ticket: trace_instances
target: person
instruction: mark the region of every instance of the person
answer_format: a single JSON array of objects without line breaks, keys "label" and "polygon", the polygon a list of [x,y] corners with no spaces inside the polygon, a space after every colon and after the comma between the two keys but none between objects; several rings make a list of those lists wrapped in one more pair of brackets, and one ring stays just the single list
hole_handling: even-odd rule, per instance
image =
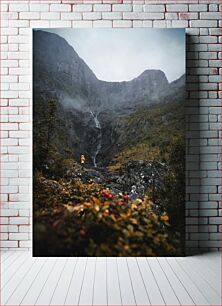
[{"label": "person", "polygon": [[84,154],[81,154],[80,157],[80,164],[83,166],[85,162],[85,158]]}]

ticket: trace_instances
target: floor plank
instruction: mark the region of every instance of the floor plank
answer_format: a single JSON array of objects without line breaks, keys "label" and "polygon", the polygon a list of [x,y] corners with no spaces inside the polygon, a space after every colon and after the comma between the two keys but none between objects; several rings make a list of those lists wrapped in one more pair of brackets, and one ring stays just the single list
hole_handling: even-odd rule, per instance
[{"label": "floor plank", "polygon": [[106,259],[105,257],[101,257],[96,260],[95,275],[94,287],[93,296],[93,305],[106,305],[108,304],[107,297],[107,264]]},{"label": "floor plank", "polygon": [[4,252],[0,252],[0,262],[3,263],[5,261],[11,256],[16,255],[14,253],[16,252],[8,251],[9,252],[5,251]]},{"label": "floor plank", "polygon": [[[193,269],[198,273],[199,273],[204,280],[220,295],[221,293],[221,270],[219,267],[221,266],[218,266],[218,272],[217,274],[212,271],[210,265],[206,265],[201,261],[200,261],[194,257],[190,257],[189,259],[189,263],[192,268]],[[183,262],[181,263],[186,262],[186,258],[181,257],[177,259]]]},{"label": "floor plank", "polygon": [[147,261],[150,267],[158,285],[166,304],[173,305],[179,305],[179,301],[174,290],[163,272],[156,258],[148,258]]},{"label": "floor plank", "polygon": [[62,274],[60,278],[54,293],[51,301],[50,305],[64,305],[65,301],[69,288],[70,284],[75,268],[76,268],[77,258],[68,258]]},{"label": "floor plank", "polygon": [[150,301],[148,295],[147,290],[145,286],[144,281],[141,274],[135,257],[130,257],[132,258],[127,258],[127,262],[131,280],[133,288],[134,288],[135,297],[137,305],[150,305]]},{"label": "floor plank", "polygon": [[21,305],[35,305],[36,302],[44,286],[44,285],[48,279],[49,276],[56,262],[56,259],[52,258],[49,259],[47,258],[45,263],[41,270],[39,272],[26,294],[23,298],[21,302]]},{"label": "floor plank", "polygon": [[79,299],[83,281],[87,263],[87,258],[83,258],[79,257],[81,258],[77,258],[77,263],[72,276],[65,301],[64,305],[78,305]]},{"label": "floor plank", "polygon": [[[26,276],[35,264],[37,260],[38,259],[34,259],[34,261],[30,256],[27,261],[22,265],[21,269],[18,270],[16,274],[14,274],[12,278],[10,280],[5,286],[3,285],[3,288],[1,292],[1,301],[3,305],[4,305],[16,289],[24,280]],[[4,278],[3,280],[3,284],[4,284]]]},{"label": "floor plank", "polygon": [[189,275],[195,283],[198,288],[203,295],[205,297],[209,304],[215,305],[219,305],[220,303],[220,297],[214,289],[201,277],[200,273],[198,273],[192,268],[188,262],[181,262],[180,260],[176,259],[180,266],[183,271]]},{"label": "floor plank", "polygon": [[1,286],[1,291],[5,285],[6,286],[8,282],[12,279],[12,277],[18,273],[19,273],[19,270],[22,269],[23,266],[25,262],[29,257],[29,255],[25,253],[26,254],[22,254],[22,256],[20,256],[16,262],[7,269],[6,273],[3,273],[2,271],[1,278],[2,279]]},{"label": "floor plank", "polygon": [[208,301],[206,299],[203,295],[199,290],[195,283],[193,282],[191,277],[184,272],[184,271],[177,262],[175,258],[171,257],[170,256],[167,260],[175,274],[177,274],[180,278],[181,281],[184,285],[187,291],[196,305],[209,305]]},{"label": "floor plank", "polygon": [[151,270],[145,257],[140,257],[142,258],[137,258],[137,262],[146,287],[151,304],[152,305],[165,305],[165,302],[163,298],[162,294]]},{"label": "floor plank", "polygon": [[192,298],[187,291],[183,284],[179,279],[172,269],[170,265],[168,263],[165,258],[162,257],[157,259],[163,272],[171,285],[172,288],[174,288],[174,291],[181,305],[195,305],[194,300],[193,302]]},{"label": "floor plank", "polygon": [[123,305],[136,305],[135,295],[133,289],[131,280],[127,264],[126,259],[126,258],[122,257],[124,258],[117,258],[118,275],[120,284],[120,287],[122,302]]},{"label": "floor plank", "polygon": [[95,272],[96,262],[97,258],[93,257],[89,257],[91,258],[88,258],[86,268],[84,277],[80,294],[79,303],[77,304],[82,305],[92,305],[93,303],[93,292],[94,286]]},{"label": "floor plank", "polygon": [[38,259],[31,268],[18,285],[9,298],[6,303],[6,305],[20,305],[23,299],[30,287],[30,286],[34,281],[38,274],[46,263],[46,258],[38,258]]},{"label": "floor plank", "polygon": [[117,258],[111,257],[109,258],[107,258],[107,293],[108,305],[122,305],[121,299],[120,286],[118,275],[117,264]]},{"label": "floor plank", "polygon": [[222,266],[221,265],[221,254],[220,256],[216,256],[212,251],[212,253],[208,253],[204,255],[204,254],[197,256],[195,256],[196,259],[203,263],[210,268],[215,275],[218,275],[218,267]]},{"label": "floor plank", "polygon": [[51,272],[47,281],[41,291],[39,296],[38,297],[36,302],[35,305],[50,305],[51,300],[54,293],[54,291],[60,278],[67,259],[68,258],[58,258]]},{"label": "floor plank", "polygon": [[22,252],[14,252],[13,256],[10,256],[1,267],[2,267],[1,272],[1,273],[5,273],[9,267],[13,265],[13,267],[15,263],[16,265],[16,260],[23,255]]}]

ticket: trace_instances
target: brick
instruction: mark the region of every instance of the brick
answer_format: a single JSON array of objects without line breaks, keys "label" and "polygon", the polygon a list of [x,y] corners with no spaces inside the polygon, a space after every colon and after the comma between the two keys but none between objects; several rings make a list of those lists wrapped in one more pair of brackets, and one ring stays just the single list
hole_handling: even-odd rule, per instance
[{"label": "brick", "polygon": [[73,11],[80,12],[91,12],[93,7],[92,4],[75,4],[77,5],[73,5]]},{"label": "brick", "polygon": [[173,27],[177,27],[180,28],[180,27],[184,28],[188,27],[188,21],[186,20],[172,20],[172,25]]},{"label": "brick", "polygon": [[157,13],[161,12],[165,12],[165,8],[164,5],[160,5],[156,4],[158,5],[144,5],[144,12],[159,12]]},{"label": "brick", "polygon": [[205,28],[201,28],[200,31],[200,35],[208,35],[209,33],[208,34],[209,30],[210,29]]},{"label": "brick", "polygon": [[30,38],[23,35],[19,35],[15,36],[9,36],[8,41],[10,44],[20,44],[27,43],[29,41],[31,42]]},{"label": "brick", "polygon": [[212,67],[219,67],[217,68],[221,67],[221,60],[210,60],[209,62],[209,66]]},{"label": "brick", "polygon": [[[8,59],[28,59],[30,56],[31,55],[27,52],[8,52]],[[14,76],[10,76],[8,77],[12,77]]]},{"label": "brick", "polygon": [[5,123],[1,125],[1,130],[18,130],[18,123]]},{"label": "brick", "polygon": [[218,214],[217,210],[215,209],[209,209],[203,210],[202,208],[199,212],[199,216],[212,217],[217,216]]},{"label": "brick", "polygon": [[[9,223],[9,219],[5,217],[0,217],[0,224],[3,225],[7,225]],[[1,196],[1,200],[3,201],[2,194]]]},{"label": "brick", "polygon": [[200,19],[204,19],[209,20],[209,19],[220,20],[221,18],[221,13],[211,12],[213,13],[209,12],[201,12],[200,15]]},{"label": "brick", "polygon": [[13,100],[9,100],[9,105],[13,107],[14,106],[29,106],[29,100],[27,99],[11,99]]},{"label": "brick", "polygon": [[71,27],[72,24],[71,21],[66,20],[62,21],[58,20],[51,20],[50,23],[50,27],[55,28],[64,28]]},{"label": "brick", "polygon": [[[43,12],[42,14],[41,12],[41,17],[39,17],[43,20],[59,20],[60,18],[60,14],[59,12]],[[64,14],[70,14],[68,13],[62,13],[61,16],[64,16]],[[61,19],[65,19],[63,18],[61,18]]]},{"label": "brick", "polygon": [[191,239],[194,240],[199,240],[197,241],[204,240],[208,240],[209,238],[209,234],[207,233],[192,233],[191,235]]},{"label": "brick", "polygon": [[50,7],[50,11],[61,12],[67,12],[71,11],[71,5],[67,4],[51,4]]},{"label": "brick", "polygon": [[[133,20],[133,27],[137,28],[138,27],[143,27],[143,21],[141,20]],[[152,20],[151,23],[152,25]]]},{"label": "brick", "polygon": [[183,4],[179,5],[181,4],[174,4],[170,5],[166,5],[166,8],[167,12],[187,12],[188,10],[188,5]]},{"label": "brick", "polygon": [[143,23],[143,27],[152,27],[152,21],[148,20],[144,20],[142,21]]},{"label": "brick", "polygon": [[133,11],[138,12],[142,12],[143,10],[143,5],[139,4],[134,4],[133,7]]},{"label": "brick", "polygon": [[23,13],[19,13],[19,19],[39,19],[40,17],[40,13],[38,12],[21,12]]},{"label": "brick", "polygon": [[111,4],[94,4],[93,7],[93,11],[103,12],[107,12],[111,11]]},{"label": "brick", "polygon": [[200,202],[200,204],[199,204],[201,209],[215,209],[215,211],[218,207],[218,203],[216,202],[209,201],[207,202]]},{"label": "brick", "polygon": [[1,145],[4,146],[18,145],[18,140],[14,139],[7,138],[3,139],[2,138]]},{"label": "brick", "polygon": [[110,20],[96,20],[94,21],[93,22],[93,27],[110,28],[112,27],[112,21]]},{"label": "brick", "polygon": [[31,246],[31,241],[19,241],[19,247],[22,248],[30,248]]},{"label": "brick", "polygon": [[150,19],[154,20],[159,19],[164,19],[164,14],[162,13],[145,13],[129,12],[123,12],[123,19]]},{"label": "brick", "polygon": [[153,27],[156,28],[162,28],[171,27],[172,24],[170,20],[154,20],[153,23]]},{"label": "brick", "polygon": [[25,146],[10,146],[12,147],[8,147],[8,152],[12,154],[23,154],[27,153],[28,155],[29,151],[29,148]]},{"label": "brick", "polygon": [[188,13],[184,12],[186,13],[179,13],[179,19],[185,20],[194,19],[198,19],[198,13]]},{"label": "brick", "polygon": [[28,209],[20,209],[19,212],[19,216],[22,217],[29,217],[30,215],[30,210]]},{"label": "brick", "polygon": [[127,28],[132,27],[132,21],[128,20],[114,20],[113,23],[113,27],[125,27]]},{"label": "brick", "polygon": [[29,120],[29,116],[25,115],[9,115],[9,121],[12,122],[20,122],[18,123],[23,122],[29,122],[30,118]]},{"label": "brick", "polygon": [[0,230],[1,234],[3,232],[18,232],[18,226],[10,225],[0,225]]},{"label": "brick", "polygon": [[[7,209],[1,209],[1,216],[3,217],[7,217],[18,216],[18,212],[17,210]],[[11,188],[16,188],[16,186],[15,186]],[[5,188],[7,187],[4,187],[3,185],[2,189],[3,187]],[[10,188],[9,186],[8,188]]]},{"label": "brick", "polygon": [[19,226],[19,232],[24,233],[30,232],[30,227],[28,226]]},{"label": "brick", "polygon": [[216,12],[217,12],[219,8],[217,4],[209,4],[209,11],[213,12],[211,11]]},{"label": "brick", "polygon": [[30,74],[30,69],[28,68],[12,68],[9,70],[9,74],[12,75],[25,75],[23,74],[28,75]]},{"label": "brick", "polygon": [[132,11],[132,5],[130,4],[113,4],[112,7],[112,11],[115,12],[128,12]]},{"label": "brick", "polygon": [[18,242],[16,241],[1,241],[0,243],[0,247],[3,248],[13,248],[11,247],[17,248],[18,246]]},{"label": "brick", "polygon": [[8,47],[9,51],[18,51],[18,44],[9,44]]},{"label": "brick", "polygon": [[31,20],[30,22],[30,26],[33,28],[49,28],[50,26],[50,22],[47,20]]},{"label": "brick", "polygon": [[200,28],[202,27],[204,28],[217,27],[217,21],[215,20],[191,20],[190,22],[189,20],[190,26],[191,27],[196,27]]},{"label": "brick", "polygon": [[83,13],[83,19],[93,20],[97,20],[102,18],[102,14],[99,12],[86,12],[88,13]]},{"label": "brick", "polygon": [[102,14],[102,19],[108,19],[112,20],[117,19],[122,19],[122,13],[120,12],[105,12],[103,13]]},{"label": "brick", "polygon": [[49,10],[49,4],[45,4],[41,3],[42,4],[36,3],[31,3],[29,4],[30,10],[30,11],[43,12],[48,12]]},{"label": "brick", "polygon": [[9,233],[9,239],[13,241],[14,240],[27,240],[29,239],[28,234],[29,233]]},{"label": "brick", "polygon": [[222,237],[222,234],[220,233],[210,233],[210,240],[216,240],[221,241]]},{"label": "brick", "polygon": [[72,21],[72,25],[75,29],[75,27],[78,28],[91,28],[93,24],[91,20],[81,20],[79,21]]},{"label": "brick", "polygon": [[29,27],[29,21],[27,20],[9,20],[9,27],[13,27],[11,28],[18,27]]},{"label": "brick", "polygon": [[2,28],[1,31],[1,35],[18,35],[18,28]]},{"label": "brick", "polygon": [[1,11],[4,12],[8,11],[8,4],[1,4]]},{"label": "brick", "polygon": [[9,4],[9,12],[11,12],[16,11],[14,12],[28,11],[29,9],[29,5],[24,3],[25,4],[21,3],[20,4],[16,3],[18,4]]},{"label": "brick", "polygon": [[82,14],[80,13],[74,12],[70,12],[72,13],[61,13],[61,19],[64,20],[81,20],[82,18]]},{"label": "brick", "polygon": [[206,11],[207,11],[207,4],[189,4],[189,11],[199,12]]},{"label": "brick", "polygon": [[215,36],[201,36],[200,39],[200,43],[205,43],[209,44],[214,43],[212,44],[217,43],[217,37]]},{"label": "brick", "polygon": [[221,217],[210,217],[209,219],[209,223],[212,224],[216,224],[221,225]]},{"label": "brick", "polygon": [[213,29],[209,29],[209,34],[212,35],[217,35],[218,36],[222,34],[222,30],[219,28],[211,28]]},{"label": "brick", "polygon": [[165,19],[173,20],[177,20],[178,18],[178,14],[176,13],[165,13]]},{"label": "brick", "polygon": [[13,217],[9,218],[10,220],[9,219],[10,224],[15,224],[22,225],[29,224],[29,218],[25,217]]}]

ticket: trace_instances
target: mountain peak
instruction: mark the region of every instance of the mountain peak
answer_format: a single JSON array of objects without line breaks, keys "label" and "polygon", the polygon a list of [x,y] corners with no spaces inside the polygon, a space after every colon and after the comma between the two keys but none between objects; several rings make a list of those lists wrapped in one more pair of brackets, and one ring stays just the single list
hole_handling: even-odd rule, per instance
[{"label": "mountain peak", "polygon": [[140,79],[140,80],[144,79],[156,81],[159,83],[159,82],[167,84],[169,84],[169,83],[165,74],[162,70],[158,69],[147,69],[139,75],[136,79]]}]

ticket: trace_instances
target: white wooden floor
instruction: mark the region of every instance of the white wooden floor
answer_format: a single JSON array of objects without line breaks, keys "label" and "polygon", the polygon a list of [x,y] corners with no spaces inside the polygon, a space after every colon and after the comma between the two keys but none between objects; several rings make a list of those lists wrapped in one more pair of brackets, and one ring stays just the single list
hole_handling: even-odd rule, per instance
[{"label": "white wooden floor", "polygon": [[181,258],[32,258],[28,252],[1,252],[1,298],[0,305],[125,305],[221,305],[221,284],[220,269],[221,258],[219,253],[210,253],[203,255]]}]

